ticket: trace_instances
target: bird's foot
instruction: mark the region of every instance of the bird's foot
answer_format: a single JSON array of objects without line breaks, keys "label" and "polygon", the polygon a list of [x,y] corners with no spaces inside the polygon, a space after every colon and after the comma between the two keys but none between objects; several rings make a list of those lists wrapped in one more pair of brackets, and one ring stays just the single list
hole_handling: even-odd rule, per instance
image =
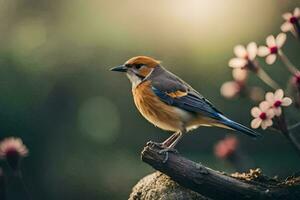
[{"label": "bird's foot", "polygon": [[161,148],[166,148],[163,143],[153,142],[154,141],[149,141],[148,143],[147,141],[147,146],[154,147],[155,146]]},{"label": "bird's foot", "polygon": [[162,149],[157,152],[160,154],[165,154],[165,159],[164,157],[163,163],[166,163],[169,158],[169,152],[175,153],[179,153],[178,152],[175,148],[169,147],[168,147],[164,144],[163,143],[159,143],[151,141],[149,141],[148,143],[147,141],[147,146],[154,147],[158,147]]},{"label": "bird's foot", "polygon": [[168,148],[163,149],[158,152],[160,154],[165,154],[165,159],[164,157],[163,163],[166,163],[169,158],[169,152],[175,153],[179,153],[178,152],[175,148],[166,147]]}]

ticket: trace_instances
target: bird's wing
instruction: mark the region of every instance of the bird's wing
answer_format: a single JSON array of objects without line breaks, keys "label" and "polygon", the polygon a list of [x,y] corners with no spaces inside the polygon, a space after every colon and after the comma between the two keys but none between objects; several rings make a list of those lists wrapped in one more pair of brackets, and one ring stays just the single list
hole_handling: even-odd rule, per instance
[{"label": "bird's wing", "polygon": [[222,124],[231,129],[237,130],[242,133],[246,134],[253,137],[256,137],[260,135],[251,129],[231,120],[226,117],[218,110],[205,98],[199,93],[195,90],[189,85],[175,75],[167,71],[163,68],[158,68],[157,71],[153,71],[151,75],[146,80],[151,80],[153,92],[164,102],[169,105],[171,105],[193,113],[199,114],[215,119]]},{"label": "bird's wing", "polygon": [[168,104],[182,109],[194,113],[199,113],[206,116],[216,119],[220,119],[221,112],[216,109],[210,102],[199,93],[186,83],[176,76],[170,73],[169,73],[162,76],[158,76],[152,79],[152,89],[155,94],[164,102]]}]

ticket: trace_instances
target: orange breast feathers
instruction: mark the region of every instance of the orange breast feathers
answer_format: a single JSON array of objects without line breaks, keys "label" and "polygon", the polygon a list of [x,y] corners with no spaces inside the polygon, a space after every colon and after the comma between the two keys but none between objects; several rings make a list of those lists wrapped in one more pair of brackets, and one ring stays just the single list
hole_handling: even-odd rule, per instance
[{"label": "orange breast feathers", "polygon": [[184,125],[184,121],[189,118],[189,113],[173,106],[170,106],[161,101],[153,92],[151,86],[151,81],[145,81],[140,84],[132,90],[135,104],[138,109],[143,116],[150,122],[156,126],[162,129],[172,131],[181,131]]}]

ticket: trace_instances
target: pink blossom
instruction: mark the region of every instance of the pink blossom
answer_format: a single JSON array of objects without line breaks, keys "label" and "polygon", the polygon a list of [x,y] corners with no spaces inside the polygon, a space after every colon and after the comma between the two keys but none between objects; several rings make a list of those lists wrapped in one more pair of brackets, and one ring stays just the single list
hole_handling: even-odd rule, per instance
[{"label": "pink blossom", "polygon": [[245,47],[242,45],[238,45],[234,47],[234,54],[237,56],[234,58],[230,59],[228,65],[233,68],[243,68],[250,67],[253,65],[252,60],[253,62],[257,54],[257,46],[255,42],[251,42]]},{"label": "pink blossom", "polygon": [[28,152],[27,148],[26,147],[23,143],[21,139],[19,138],[9,137],[11,138],[7,138],[0,142],[0,156],[1,158],[5,158],[9,156],[11,154],[17,154],[22,157],[23,157],[27,156]]},{"label": "pink blossom", "polygon": [[259,104],[259,107],[253,107],[251,110],[251,114],[254,118],[251,122],[251,127],[255,129],[259,128],[261,126],[263,130],[273,125],[272,118],[274,117],[274,113],[272,109],[270,109],[270,104],[266,101],[264,101]]},{"label": "pink blossom", "polygon": [[258,49],[258,55],[262,57],[266,57],[266,63],[270,65],[274,63],[276,60],[276,58],[280,50],[284,44],[286,40],[286,34],[282,33],[279,33],[276,38],[272,35],[271,35],[266,38],[266,42],[267,46],[260,46]]},{"label": "pink blossom", "polygon": [[300,8],[295,8],[293,13],[289,12],[283,14],[282,16],[285,21],[281,26],[281,30],[284,32],[288,32],[289,31],[294,32],[295,30],[295,26],[298,22],[299,24],[300,14]]},{"label": "pink blossom", "polygon": [[267,102],[268,102],[270,106],[273,110],[275,115],[278,116],[280,116],[282,112],[282,108],[280,107],[287,106],[288,106],[292,104],[292,102],[291,98],[287,97],[284,97],[284,93],[282,89],[279,89],[274,92],[275,93],[270,92],[266,93],[265,97]]},{"label": "pink blossom", "polygon": [[238,145],[238,141],[236,137],[232,136],[230,137],[226,137],[225,139],[221,140],[215,145],[214,150],[215,155],[219,158],[224,159],[228,158],[237,149]]},{"label": "pink blossom", "polygon": [[28,155],[28,150],[20,138],[19,138],[9,137],[11,138],[7,138],[0,142],[0,158],[5,159],[8,163],[12,170],[17,171],[19,170],[20,162],[22,157],[24,157]]}]

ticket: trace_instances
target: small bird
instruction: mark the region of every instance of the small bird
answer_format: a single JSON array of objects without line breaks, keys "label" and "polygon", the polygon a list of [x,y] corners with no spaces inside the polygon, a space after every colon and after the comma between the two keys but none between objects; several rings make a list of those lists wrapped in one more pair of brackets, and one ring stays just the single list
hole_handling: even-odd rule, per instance
[{"label": "small bird", "polygon": [[132,93],[135,104],[141,114],[151,123],[164,130],[175,132],[170,137],[160,144],[164,148],[164,152],[173,151],[175,146],[185,133],[200,126],[213,126],[235,130],[250,136],[255,137],[259,136],[259,134],[252,130],[226,117],[205,98],[188,84],[178,77],[164,68],[159,61],[147,56],[138,56],[130,59],[122,65],[112,68],[111,71],[124,72],[132,83]]}]

